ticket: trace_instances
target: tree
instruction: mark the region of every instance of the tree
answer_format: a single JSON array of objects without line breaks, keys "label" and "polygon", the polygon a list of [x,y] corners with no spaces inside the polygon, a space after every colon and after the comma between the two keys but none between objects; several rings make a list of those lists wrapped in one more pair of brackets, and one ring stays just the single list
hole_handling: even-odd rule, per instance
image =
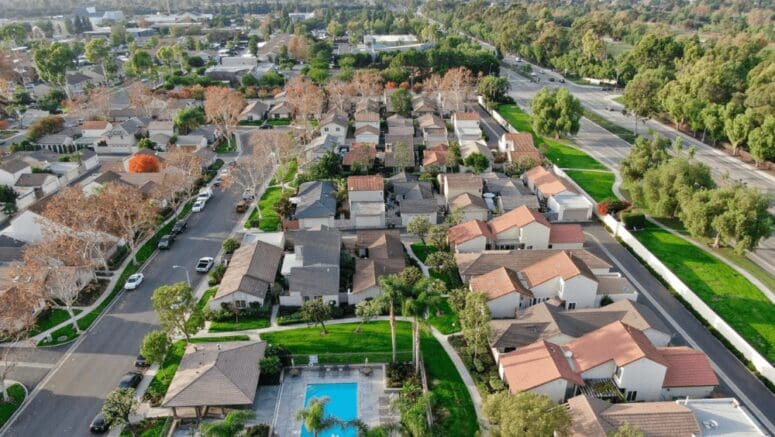
[{"label": "tree", "polygon": [[332,151],[328,151],[308,168],[307,172],[312,180],[333,179],[342,175],[341,159],[337,154]]},{"label": "tree", "polygon": [[733,150],[733,155],[737,154],[738,147],[748,138],[749,134],[754,128],[754,121],[750,113],[742,113],[726,118],[724,122],[724,133],[731,143]]},{"label": "tree", "polygon": [[491,331],[489,322],[491,319],[490,311],[487,305],[487,296],[483,293],[474,293],[473,292],[465,294],[465,305],[462,312],[459,313],[460,321],[465,341],[475,360],[478,358],[479,354],[486,353],[489,345],[489,338]]},{"label": "tree", "polygon": [[576,134],[580,127],[580,119],[583,114],[583,109],[579,100],[572,96],[566,88],[561,88],[551,91],[546,87],[537,94],[531,102],[531,108],[533,115],[533,127],[537,132],[548,135],[553,135],[557,138],[570,134]]},{"label": "tree", "polygon": [[[112,429],[116,428],[120,429],[128,425],[130,415],[135,414],[139,406],[139,403],[135,396],[135,388],[118,388],[109,393],[101,409],[105,422],[109,424]],[[130,429],[130,431],[134,437],[134,431]]]},{"label": "tree", "polygon": [[454,111],[462,111],[465,107],[465,102],[468,98],[475,84],[475,79],[470,70],[464,67],[459,67],[448,70],[444,75],[439,85],[439,90],[449,92],[450,107],[447,107],[445,99],[445,105],[446,109]]},{"label": "tree", "polygon": [[90,268],[90,266],[77,267],[75,266],[67,266],[59,259],[48,257],[48,260],[44,263],[46,278],[44,284],[48,300],[55,304],[59,302],[64,306],[70,318],[71,324],[76,333],[81,334],[81,329],[77,322],[73,308],[81,291],[85,285],[81,280],[82,271]]},{"label": "tree", "polygon": [[305,135],[309,135],[311,128],[310,119],[315,118],[319,118],[323,110],[324,98],[324,94],[317,85],[310,80],[302,76],[296,76],[287,82],[285,89],[287,101],[290,106],[293,110],[296,120],[300,120],[305,128]]},{"label": "tree", "polygon": [[207,122],[207,118],[205,114],[203,106],[195,106],[193,107],[188,107],[180,108],[175,114],[173,122],[179,133],[184,135],[201,125]]},{"label": "tree", "polygon": [[8,389],[8,378],[18,364],[24,360],[23,356],[28,349],[22,344],[27,341],[29,332],[36,325],[36,308],[39,304],[42,297],[39,293],[37,285],[33,284],[37,276],[35,267],[20,264],[11,267],[10,277],[14,278],[12,283],[6,283],[6,292],[0,296],[0,307],[4,308],[0,313],[0,333],[6,340],[6,346],[0,349],[0,390],[3,402],[9,402],[11,398]]},{"label": "tree", "polygon": [[403,315],[413,317],[413,360],[415,367],[415,374],[419,375],[420,369],[420,318],[424,318],[427,313],[435,309],[439,304],[441,298],[441,294],[445,292],[446,288],[443,282],[437,279],[429,278],[425,277],[412,284],[406,283],[408,293],[403,301],[402,310]]},{"label": "tree", "polygon": [[644,437],[644,433],[636,427],[632,425],[628,422],[625,422],[624,424],[618,427],[616,431],[608,434],[608,437]]},{"label": "tree", "polygon": [[332,315],[332,305],[319,298],[315,298],[303,303],[300,311],[303,318],[306,322],[315,325],[319,324],[321,326],[323,336],[328,334],[325,324],[325,322],[331,319]]},{"label": "tree", "polygon": [[541,437],[551,435],[568,435],[570,430],[571,422],[566,408],[556,404],[547,396],[528,391],[519,392],[513,395],[504,390],[496,393],[488,395],[483,402],[482,409],[485,415],[489,420],[497,434],[503,437]]},{"label": "tree", "polygon": [[478,90],[488,104],[493,104],[505,102],[508,96],[507,94],[510,89],[510,82],[506,78],[487,75],[480,81]]},{"label": "tree", "polygon": [[456,288],[449,291],[447,300],[449,305],[458,314],[464,310],[466,303],[466,297],[469,292],[469,290],[465,288]]},{"label": "tree", "polygon": [[135,254],[135,262],[138,244],[146,238],[155,227],[158,209],[155,204],[151,201],[136,187],[120,183],[109,183],[97,194],[98,198],[94,200],[100,205],[100,218],[104,219],[106,232],[121,238],[129,245],[131,252]]},{"label": "tree", "polygon": [[417,216],[410,221],[407,227],[407,231],[411,234],[419,238],[424,245],[425,243],[425,238],[429,231],[432,225],[429,220],[425,217],[421,216]]},{"label": "tree", "polygon": [[465,158],[464,163],[467,167],[473,168],[475,174],[480,174],[489,167],[489,160],[485,156],[480,153],[476,152],[471,154]]},{"label": "tree", "polygon": [[405,89],[398,89],[390,96],[394,111],[404,116],[410,116],[412,109],[412,99],[411,95],[409,91]]},{"label": "tree", "polygon": [[306,429],[316,437],[321,433],[333,427],[341,424],[340,420],[333,416],[325,414],[325,407],[329,400],[328,396],[320,398],[311,398],[306,407],[295,412],[295,419],[303,422]]},{"label": "tree", "polygon": [[361,325],[368,323],[372,319],[377,316],[381,313],[381,309],[377,302],[370,300],[364,300],[356,304],[355,313],[356,317],[361,318],[361,323],[356,330],[356,333],[360,332]]},{"label": "tree", "polygon": [[396,324],[395,315],[396,309],[402,306],[406,295],[407,287],[406,283],[402,280],[400,276],[394,274],[380,277],[379,282],[382,294],[375,299],[384,307],[387,307],[389,315],[389,322],[391,330],[392,362],[396,362]]},{"label": "tree", "polygon": [[151,298],[154,310],[157,312],[161,324],[169,335],[173,335],[179,333],[185,336],[187,343],[190,339],[190,336],[200,330],[204,325],[204,319],[200,308],[188,284],[184,282],[180,282],[175,284],[162,286],[155,290]]},{"label": "tree", "polygon": [[402,141],[399,141],[392,145],[393,163],[394,167],[398,169],[402,170],[409,167],[414,167],[415,163],[415,159],[414,155],[413,150],[408,144]]},{"label": "tree", "polygon": [[61,86],[65,84],[65,77],[67,70],[73,68],[73,61],[75,57],[69,45],[62,42],[42,43],[32,51],[32,57],[35,68],[39,76],[42,80],[56,84]]},{"label": "tree", "polygon": [[88,61],[93,64],[98,64],[102,65],[109,57],[110,53],[110,48],[106,38],[94,38],[87,42],[85,46],[85,55]]},{"label": "tree", "polygon": [[588,29],[584,34],[581,41],[582,47],[582,53],[589,59],[601,61],[606,57],[606,48],[605,43],[599,35],[592,29]]},{"label": "tree", "polygon": [[773,219],[768,212],[769,202],[768,198],[757,189],[750,188],[737,184],[716,190],[716,198],[711,202],[720,205],[721,212],[713,216],[712,225],[716,233],[716,238],[713,246],[718,247],[721,241],[733,244],[736,253],[741,254],[756,247],[761,239],[769,237],[772,231]]},{"label": "tree", "polygon": [[383,89],[382,79],[378,72],[371,70],[359,70],[355,72],[351,81],[357,95],[365,97],[374,96],[381,94]]},{"label": "tree", "polygon": [[635,203],[640,205],[657,217],[674,217],[680,214],[683,203],[696,191],[703,188],[712,188],[714,184],[709,169],[706,165],[698,163],[691,163],[685,158],[674,157],[662,165],[648,170],[640,183],[632,188],[632,196]]},{"label": "tree", "polygon": [[241,112],[246,105],[246,101],[240,92],[224,87],[209,87],[205,91],[205,96],[204,111],[208,122],[214,124],[227,139],[230,139],[234,128],[238,123]]},{"label": "tree", "polygon": [[425,437],[431,435],[430,428],[428,422],[428,414],[432,407],[433,399],[433,392],[424,393],[422,388],[418,385],[407,382],[402,388],[397,399],[394,400],[391,406],[400,413],[402,431],[404,431],[406,435],[414,437]]},{"label": "tree", "polygon": [[28,130],[27,136],[31,141],[35,141],[46,135],[58,132],[64,128],[64,118],[60,116],[48,116],[35,121]]},{"label": "tree", "polygon": [[130,56],[128,61],[124,65],[124,70],[127,75],[131,77],[136,77],[146,75],[151,72],[155,64],[153,58],[147,51],[136,49]]},{"label": "tree", "polygon": [[334,111],[343,113],[349,111],[356,90],[350,82],[338,80],[334,80],[327,83],[325,87],[327,98],[329,111]]},{"label": "tree", "polygon": [[448,247],[448,243],[447,239],[448,231],[450,227],[446,222],[441,224],[435,224],[430,226],[428,233],[427,239],[429,244],[435,247],[440,250],[445,251]]},{"label": "tree", "polygon": [[245,410],[237,410],[229,412],[223,420],[203,422],[199,425],[199,433],[206,437],[228,437],[240,435],[240,432],[244,429],[247,422],[255,417],[254,411]]},{"label": "tree", "polygon": [[130,105],[140,111],[145,117],[151,117],[156,110],[166,103],[155,96],[152,90],[139,81],[136,81],[130,85],[127,89]]},{"label": "tree", "polygon": [[429,267],[433,269],[446,274],[452,272],[457,267],[454,257],[450,252],[442,251],[438,251],[432,253],[428,255],[424,263]]},{"label": "tree", "polygon": [[623,178],[626,182],[631,182],[640,180],[649,169],[656,167],[667,161],[670,157],[668,152],[670,145],[670,141],[656,133],[651,140],[641,136],[637,137],[628,155],[620,162],[620,171]]},{"label": "tree", "polygon": [[202,176],[203,170],[203,161],[200,156],[186,149],[175,147],[168,147],[165,153],[165,165],[161,172],[166,176],[162,179],[161,183],[170,185],[169,190],[175,195],[168,201],[175,210],[179,204],[186,200],[185,196],[179,194],[191,192],[195,185],[197,180]]},{"label": "tree", "polygon": [[623,92],[624,105],[627,110],[635,114],[635,132],[637,136],[637,131],[638,118],[650,118],[660,110],[658,96],[658,92],[662,88],[666,81],[666,74],[664,70],[659,69],[643,70],[634,76],[632,80],[627,83]]},{"label": "tree", "polygon": [[129,161],[128,166],[129,173],[155,173],[159,172],[161,165],[159,158],[153,155],[143,153],[134,155]]},{"label": "tree", "polygon": [[223,242],[222,247],[225,254],[232,254],[241,246],[240,242],[232,238],[229,238]]},{"label": "tree", "polygon": [[164,330],[156,330],[148,333],[143,340],[140,349],[140,353],[148,362],[161,364],[163,361],[171,345],[171,341],[169,335]]},{"label": "tree", "polygon": [[748,144],[749,150],[756,164],[758,165],[765,161],[775,158],[775,116],[768,116],[760,127],[751,130],[748,137]]}]

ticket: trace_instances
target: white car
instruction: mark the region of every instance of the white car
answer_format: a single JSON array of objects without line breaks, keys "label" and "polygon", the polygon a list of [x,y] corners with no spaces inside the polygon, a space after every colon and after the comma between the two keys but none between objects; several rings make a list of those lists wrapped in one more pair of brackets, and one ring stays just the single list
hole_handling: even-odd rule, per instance
[{"label": "white car", "polygon": [[134,290],[138,288],[144,279],[144,275],[141,273],[131,274],[127,280],[124,287],[125,290]]},{"label": "white car", "polygon": [[193,205],[192,208],[192,212],[201,212],[204,208],[206,204],[206,200],[198,199],[197,199]]},{"label": "white car", "polygon": [[207,273],[213,267],[214,263],[214,259],[211,257],[203,257],[198,260],[198,262],[196,266],[196,271],[202,273]]}]

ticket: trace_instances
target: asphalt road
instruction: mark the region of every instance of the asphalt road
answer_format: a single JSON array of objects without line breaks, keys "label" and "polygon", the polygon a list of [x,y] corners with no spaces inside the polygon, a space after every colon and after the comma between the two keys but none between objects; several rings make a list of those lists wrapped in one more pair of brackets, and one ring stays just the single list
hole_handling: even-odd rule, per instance
[{"label": "asphalt road", "polygon": [[[134,369],[133,363],[144,335],[159,326],[149,298],[156,287],[187,280],[185,271],[171,268],[177,264],[188,268],[194,289],[206,277],[194,271],[198,257],[217,255],[223,240],[230,234],[240,217],[234,212],[233,207],[239,196],[237,188],[227,192],[217,191],[202,213],[191,213],[186,231],[178,237],[170,250],[157,252],[143,271],[147,279],[138,290],[121,294],[100,320],[69,349],[65,356],[41,384],[38,393],[4,435],[11,436],[89,436],[88,425],[100,408],[106,396],[116,385],[123,374]],[[41,362],[51,363],[51,353],[37,351],[24,359],[30,361],[41,355]],[[30,372],[30,367],[20,367],[20,372]]]}]

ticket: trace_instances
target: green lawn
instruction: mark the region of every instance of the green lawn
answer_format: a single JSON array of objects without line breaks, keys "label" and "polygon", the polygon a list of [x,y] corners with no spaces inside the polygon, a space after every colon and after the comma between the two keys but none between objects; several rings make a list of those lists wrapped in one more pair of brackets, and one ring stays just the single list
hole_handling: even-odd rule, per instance
[{"label": "green lawn", "polygon": [[691,243],[650,223],[646,229],[633,233],[637,238],[674,273],[755,348],[770,361],[775,361],[775,307],[763,293],[749,281],[729,266]]},{"label": "green lawn", "polygon": [[623,96],[619,96],[614,98],[613,99],[613,100],[622,105],[625,105],[624,97]]},{"label": "green lawn", "polygon": [[231,138],[227,141],[221,141],[215,148],[215,152],[221,154],[227,153],[231,153],[236,151],[236,139]]},{"label": "green lawn", "polygon": [[243,317],[236,321],[213,321],[210,326],[209,332],[224,332],[239,331],[253,329],[259,329],[269,327],[270,323],[269,314],[253,317]]},{"label": "green lawn", "polygon": [[[29,336],[34,336],[70,319],[68,312],[64,309],[51,309],[44,312],[39,316],[33,329],[29,331]],[[80,314],[82,310],[73,310],[74,314]]]},{"label": "green lawn", "polygon": [[479,430],[477,416],[469,393],[451,359],[438,341],[429,333],[424,331],[421,337],[421,347],[423,358],[427,372],[429,387],[433,394],[436,411],[437,421],[434,425],[433,435],[456,436],[472,436],[477,435]]},{"label": "green lawn", "polygon": [[[271,187],[265,191],[258,203],[258,208],[254,208],[249,218],[246,222],[245,227],[250,228],[250,224],[255,219],[259,219],[259,229],[266,231],[277,231],[280,227],[281,220],[279,214],[275,211],[274,207],[282,196],[282,191],[280,187]],[[259,218],[258,209],[261,209],[261,218]]]},{"label": "green lawn", "polygon": [[420,243],[411,243],[411,248],[414,253],[419,260],[424,263],[428,255],[437,252],[437,249],[433,246]]},{"label": "green lawn", "polygon": [[605,170],[608,169],[582,150],[567,145],[555,140],[542,137],[534,132],[531,125],[530,116],[515,105],[500,105],[498,111],[514,128],[521,132],[529,132],[533,135],[536,147],[543,149],[545,157],[561,168],[592,169]]},{"label": "green lawn", "polygon": [[[456,288],[463,284],[456,268],[454,272],[446,273],[433,269],[429,269],[430,277],[443,281],[446,285],[448,289]],[[421,262],[425,263],[427,256],[438,251],[438,249],[431,245],[425,245],[421,243],[415,243],[411,245],[412,250]]]},{"label": "green lawn", "polygon": [[449,305],[447,299],[443,299],[437,310],[432,313],[428,319],[428,322],[443,334],[451,334],[460,331],[460,324],[458,316]]},{"label": "green lawn", "polygon": [[290,119],[270,119],[269,121],[268,119],[268,124],[274,126],[286,126],[290,125],[291,121]]},{"label": "green lawn", "polygon": [[170,418],[156,418],[152,419],[145,419],[141,422],[124,428],[119,437],[165,437],[164,431],[167,429],[167,422],[172,420]]},{"label": "green lawn", "polygon": [[0,401],[0,428],[4,425],[24,401],[25,395],[25,391],[23,387],[17,383],[7,388],[11,400],[7,403]]},{"label": "green lawn", "polygon": [[216,294],[217,290],[217,288],[211,288],[205,291],[205,292],[199,300],[197,304],[199,308],[200,309],[204,309],[207,304],[212,297]]},{"label": "green lawn", "polygon": [[174,343],[168,352],[164,360],[149,385],[145,395],[146,398],[154,399],[160,402],[164,397],[175,374],[182,358],[184,354],[186,345],[184,339]]},{"label": "green lawn", "polygon": [[565,170],[566,174],[572,179],[591,196],[595,201],[599,202],[605,199],[617,198],[612,189],[615,179],[614,173],[608,172],[591,171],[579,170]]}]

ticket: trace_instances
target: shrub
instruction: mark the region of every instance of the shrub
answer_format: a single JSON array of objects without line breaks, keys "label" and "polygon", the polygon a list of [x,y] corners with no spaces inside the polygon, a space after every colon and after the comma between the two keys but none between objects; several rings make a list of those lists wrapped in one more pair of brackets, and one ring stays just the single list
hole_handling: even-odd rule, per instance
[{"label": "shrub", "polygon": [[601,215],[610,214],[615,214],[619,212],[627,209],[631,207],[631,202],[615,199],[605,199],[598,204],[598,211]]},{"label": "shrub", "polygon": [[278,375],[282,369],[282,363],[279,357],[275,356],[268,356],[261,360],[260,361],[260,367],[261,373],[270,376],[274,376]]},{"label": "shrub", "polygon": [[416,377],[412,363],[391,362],[386,367],[387,385],[394,388],[403,386],[405,382],[411,382],[416,379]]},{"label": "shrub", "polygon": [[160,171],[160,162],[159,158],[153,155],[143,154],[137,154],[131,158],[128,165],[128,169],[130,173],[154,173]]},{"label": "shrub", "polygon": [[623,212],[621,215],[621,219],[626,228],[629,229],[644,228],[646,225],[646,219],[644,213]]},{"label": "shrub", "polygon": [[245,437],[269,437],[270,426],[266,424],[259,424],[253,425],[246,428],[245,427],[244,434]]},{"label": "shrub", "polygon": [[602,299],[601,298],[600,306],[603,307],[612,304],[613,302],[612,298],[608,295],[604,295]]},{"label": "shrub", "polygon": [[226,265],[220,264],[213,268],[209,274],[210,279],[208,281],[208,285],[216,285],[220,283],[226,270]]},{"label": "shrub", "polygon": [[505,389],[505,385],[501,379],[496,375],[492,375],[489,380],[489,384],[492,390],[497,392]]},{"label": "shrub", "polygon": [[223,246],[222,246],[225,254],[232,254],[240,247],[240,243],[237,240],[230,238],[223,242]]}]

